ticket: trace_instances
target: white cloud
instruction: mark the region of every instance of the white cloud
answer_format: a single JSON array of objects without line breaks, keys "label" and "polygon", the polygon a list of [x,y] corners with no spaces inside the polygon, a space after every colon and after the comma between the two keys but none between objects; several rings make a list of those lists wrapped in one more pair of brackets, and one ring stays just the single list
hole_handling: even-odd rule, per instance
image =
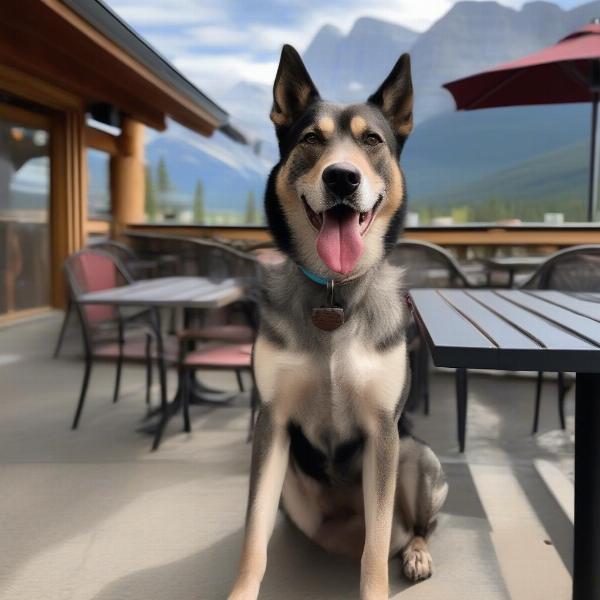
[{"label": "white cloud", "polygon": [[[271,0],[272,16],[265,16],[263,11],[252,12],[253,2],[248,0],[221,0],[214,2],[194,0],[106,0],[124,19],[139,30],[160,52],[197,85],[217,100],[239,81],[271,85],[275,74],[280,46],[289,42],[302,52],[307,48],[317,31],[325,24],[332,24],[347,33],[358,18],[368,16],[396,23],[421,31],[443,16],[454,4],[456,0],[386,0],[367,3],[362,0]],[[277,25],[277,16],[283,9],[302,16],[293,24]],[[501,0],[502,4],[516,8],[522,6],[523,0]],[[244,19],[239,18],[243,11]]]},{"label": "white cloud", "polygon": [[272,83],[277,69],[277,61],[263,61],[257,60],[250,54],[241,53],[237,54],[230,53],[218,55],[196,54],[184,54],[174,58],[174,65],[197,85],[211,94],[217,96],[224,93],[235,83],[243,80],[255,83],[268,84]]},{"label": "white cloud", "polygon": [[306,25],[300,24],[294,28],[262,24],[246,24],[243,29],[237,28],[232,24],[210,24],[192,28],[185,32],[188,42],[216,49],[224,49],[234,47],[240,48],[245,47],[254,52],[267,51],[277,52],[283,44],[289,43],[302,48],[308,45],[317,28],[312,22]]},{"label": "white cloud", "polygon": [[186,32],[190,38],[204,46],[219,48],[223,47],[228,48],[234,46],[241,46],[247,44],[250,40],[248,32],[237,29],[231,25],[221,24],[209,24],[193,28]]},{"label": "white cloud", "polygon": [[128,23],[134,26],[173,26],[178,25],[185,26],[227,19],[227,1],[214,2],[210,3],[204,2],[200,4],[194,0],[143,0],[109,0],[108,5]]}]

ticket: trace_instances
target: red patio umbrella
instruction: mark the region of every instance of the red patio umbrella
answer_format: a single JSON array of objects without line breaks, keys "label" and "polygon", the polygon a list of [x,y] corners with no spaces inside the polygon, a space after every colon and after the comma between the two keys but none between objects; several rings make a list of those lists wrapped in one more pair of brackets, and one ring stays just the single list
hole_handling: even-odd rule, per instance
[{"label": "red patio umbrella", "polygon": [[600,97],[600,21],[596,19],[592,23],[567,36],[554,45],[524,57],[498,66],[486,71],[447,83],[443,86],[451,92],[456,102],[457,110],[470,110],[506,106],[588,102],[592,102],[592,123],[588,215],[588,220],[593,221],[598,187],[598,167],[596,163],[598,102]]}]

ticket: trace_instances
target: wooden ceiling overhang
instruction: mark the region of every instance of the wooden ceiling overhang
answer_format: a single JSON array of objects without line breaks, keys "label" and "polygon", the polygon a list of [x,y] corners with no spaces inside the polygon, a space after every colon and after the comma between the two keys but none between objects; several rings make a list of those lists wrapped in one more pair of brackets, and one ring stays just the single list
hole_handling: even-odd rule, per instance
[{"label": "wooden ceiling overhang", "polygon": [[211,135],[215,129],[226,128],[229,124],[228,114],[199,90],[99,0],[4,0],[0,14],[0,63],[45,81],[81,98],[85,108],[102,102],[156,130],[165,130],[167,116],[182,125],[203,135]]}]

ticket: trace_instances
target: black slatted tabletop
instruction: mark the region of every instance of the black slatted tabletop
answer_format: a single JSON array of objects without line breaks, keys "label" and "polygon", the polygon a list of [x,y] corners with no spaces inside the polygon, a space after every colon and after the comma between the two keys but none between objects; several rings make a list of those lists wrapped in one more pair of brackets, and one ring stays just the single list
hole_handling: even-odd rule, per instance
[{"label": "black slatted tabletop", "polygon": [[482,290],[416,289],[409,292],[408,300],[421,332],[429,347],[434,363],[438,366],[465,369],[486,369],[532,371],[571,371],[576,373],[575,522],[573,584],[573,600],[600,599],[600,466],[600,297],[599,293],[520,290]]},{"label": "black slatted tabletop", "polygon": [[434,363],[438,366],[465,368],[478,368],[507,370],[600,372],[600,294],[583,293],[579,294],[549,291],[493,290],[422,290],[412,290],[410,296],[416,318],[428,342]]},{"label": "black slatted tabletop", "polygon": [[219,308],[227,305],[242,298],[244,294],[244,287],[239,281],[233,278],[228,278],[221,281],[213,281],[204,277],[179,276],[136,281],[127,285],[79,295],[76,301],[87,304],[109,304],[123,306],[178,307],[189,308]]}]

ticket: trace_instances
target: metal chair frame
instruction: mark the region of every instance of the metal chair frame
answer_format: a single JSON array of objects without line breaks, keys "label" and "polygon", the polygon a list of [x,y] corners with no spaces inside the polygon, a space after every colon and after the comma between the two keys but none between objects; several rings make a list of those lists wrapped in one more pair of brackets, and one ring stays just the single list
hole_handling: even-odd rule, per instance
[{"label": "metal chair frame", "polygon": [[[86,305],[78,302],[78,297],[86,291],[82,289],[74,270],[76,262],[82,255],[89,254],[99,255],[111,261],[118,274],[127,283],[131,283],[133,279],[124,266],[115,256],[105,251],[86,248],[70,256],[65,262],[64,266],[69,286],[72,305],[77,313],[81,325],[84,348],[85,369],[81,389],[71,429],[77,429],[86,399],[94,359],[98,358],[94,351],[94,345],[98,342],[94,339],[95,332],[85,312]],[[145,324],[148,328],[146,334],[145,356],[146,372],[146,403],[150,404],[150,391],[152,383],[152,337],[156,338],[161,335],[160,328],[160,318],[155,309],[140,312],[130,317],[123,316],[118,307],[115,307],[117,334],[116,340],[119,348],[116,364],[116,370],[113,394],[113,404],[118,401],[123,363],[126,358],[123,351],[125,343],[125,333],[128,325],[147,319]],[[161,402],[166,402],[166,377],[164,357],[158,354],[157,359],[159,364],[161,389]]]},{"label": "metal chair frame", "polygon": [[[585,254],[598,255],[600,267],[600,245],[592,244],[574,246],[558,251],[550,256],[545,262],[541,264],[531,276],[521,285],[520,289],[563,289],[553,287],[551,282],[552,274],[557,266],[564,262]],[[565,404],[566,395],[570,388],[566,381],[564,372],[557,372],[558,394],[558,413],[560,425],[562,430],[566,428],[564,404]],[[532,436],[538,432],[541,406],[541,396],[544,371],[538,371],[536,382],[534,416],[532,430]],[[598,288],[600,289],[600,270]],[[582,290],[570,290],[574,291],[584,291]]]},{"label": "metal chair frame", "polygon": [[[430,411],[429,377],[430,361],[429,351],[426,344],[415,326],[414,335],[409,352],[409,358],[415,384],[415,402],[422,398],[424,407],[424,414],[429,415]],[[455,258],[444,248],[428,242],[417,240],[399,240],[396,247],[412,248],[425,252],[441,261],[448,270],[451,281],[460,283],[458,287],[471,288],[476,287],[462,270]],[[468,399],[468,374],[466,369],[456,369],[455,377],[457,423],[457,434],[460,453],[464,453],[466,442],[466,430]]]}]

